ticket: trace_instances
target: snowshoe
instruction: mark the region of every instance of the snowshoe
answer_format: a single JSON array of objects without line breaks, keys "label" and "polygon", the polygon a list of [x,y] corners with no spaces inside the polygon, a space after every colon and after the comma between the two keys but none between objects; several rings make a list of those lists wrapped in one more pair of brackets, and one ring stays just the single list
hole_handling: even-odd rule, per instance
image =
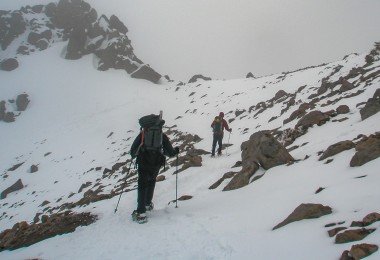
[{"label": "snowshoe", "polygon": [[132,215],[132,220],[140,224],[146,223],[148,221],[147,217],[145,213],[138,213],[135,209],[131,215]]}]

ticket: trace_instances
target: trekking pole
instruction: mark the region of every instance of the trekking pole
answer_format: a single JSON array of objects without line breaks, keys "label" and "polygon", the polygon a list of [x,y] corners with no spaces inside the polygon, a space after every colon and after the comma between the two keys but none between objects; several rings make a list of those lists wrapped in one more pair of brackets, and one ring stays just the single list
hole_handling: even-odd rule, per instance
[{"label": "trekking pole", "polygon": [[176,162],[176,198],[175,200],[176,204],[175,208],[178,208],[177,204],[178,198],[177,200],[178,194],[178,155],[177,153]]},{"label": "trekking pole", "polygon": [[124,190],[125,184],[126,186],[127,178],[128,176],[132,165],[133,159],[132,159],[126,174],[125,180],[123,185],[122,190],[119,197],[114,213],[118,212],[117,211],[118,206],[122,195]]},{"label": "trekking pole", "polygon": [[230,131],[229,134],[228,141],[226,151],[226,156],[228,156],[228,149],[230,141],[230,137],[231,133]]}]

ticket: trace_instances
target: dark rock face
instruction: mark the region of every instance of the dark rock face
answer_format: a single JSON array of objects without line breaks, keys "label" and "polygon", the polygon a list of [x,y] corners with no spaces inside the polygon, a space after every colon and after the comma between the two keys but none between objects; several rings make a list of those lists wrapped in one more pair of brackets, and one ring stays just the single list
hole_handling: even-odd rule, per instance
[{"label": "dark rock face", "polygon": [[96,216],[86,213],[74,214],[69,211],[64,213],[54,214],[50,216],[44,215],[40,218],[43,220],[41,224],[33,224],[29,225],[28,223],[24,222],[17,223],[12,229],[8,229],[0,233],[0,251],[9,250],[14,250],[22,247],[26,247],[55,236],[67,233],[74,232],[77,227],[90,225],[96,221]]},{"label": "dark rock face", "polygon": [[[161,75],[137,58],[133,52],[133,48],[127,35],[128,29],[119,18],[113,15],[109,18],[102,14],[98,19],[98,13],[90,4],[82,0],[61,0],[57,3],[50,3],[45,6],[41,5],[30,7],[31,6],[23,7],[21,11],[10,12],[2,11],[0,14],[0,42],[3,49],[7,48],[14,39],[25,32],[26,27],[30,28],[29,34],[24,36],[26,38],[17,49],[17,54],[27,55],[35,51],[41,51],[51,46],[56,42],[67,41],[67,47],[63,55],[65,59],[74,60],[79,59],[88,54],[94,54],[99,58],[98,69],[104,71],[112,68],[124,70],[134,78],[149,80],[154,83],[159,83]],[[0,69],[11,71],[18,67],[17,60],[11,59],[8,61],[2,61]]]},{"label": "dark rock face", "polygon": [[251,135],[249,140],[241,144],[242,156],[242,164],[243,168],[240,172],[236,174],[230,182],[224,189],[225,191],[240,188],[244,186],[249,184],[250,179],[260,167],[260,166],[267,170],[273,167],[287,163],[294,160],[293,158],[281,144],[271,135],[269,131],[261,131]]},{"label": "dark rock face", "polygon": [[367,102],[365,106],[360,111],[361,116],[362,120],[364,120],[372,116],[378,112],[380,111],[380,89],[377,89],[374,94],[373,98],[370,98]]},{"label": "dark rock face", "polygon": [[273,230],[277,229],[286,225],[293,222],[298,221],[305,219],[319,218],[325,215],[330,214],[332,213],[332,209],[328,206],[324,206],[320,204],[302,204],[296,208],[286,219],[274,227]]}]

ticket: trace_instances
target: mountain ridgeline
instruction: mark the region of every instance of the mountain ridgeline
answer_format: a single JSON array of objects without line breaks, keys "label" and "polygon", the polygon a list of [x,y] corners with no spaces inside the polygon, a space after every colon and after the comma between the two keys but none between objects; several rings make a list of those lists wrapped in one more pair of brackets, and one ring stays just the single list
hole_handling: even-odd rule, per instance
[{"label": "mountain ridgeline", "polygon": [[68,42],[62,55],[66,59],[75,60],[79,59],[85,55],[94,54],[97,58],[97,69],[103,71],[107,70],[111,68],[124,70],[133,78],[144,79],[155,83],[159,82],[161,75],[148,65],[143,63],[135,54],[130,40],[127,35],[128,29],[120,19],[114,15],[108,17],[101,15],[85,1],[81,0],[61,0],[57,3],[53,2],[46,5],[27,6],[20,9],[10,11],[0,10],[0,45],[2,50],[7,52],[6,57],[2,57],[0,61],[0,70],[11,71],[17,68],[19,61],[18,57],[38,51],[44,50],[59,42]]}]

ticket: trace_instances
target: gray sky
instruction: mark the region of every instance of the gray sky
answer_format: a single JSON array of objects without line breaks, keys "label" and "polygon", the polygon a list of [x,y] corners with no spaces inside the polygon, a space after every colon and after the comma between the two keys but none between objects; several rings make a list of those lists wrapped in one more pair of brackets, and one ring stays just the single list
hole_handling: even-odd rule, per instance
[{"label": "gray sky", "polygon": [[[380,40],[380,0],[210,0],[88,0],[90,4],[96,8],[99,14],[116,15],[126,24],[137,56],[163,74],[167,74],[174,79],[186,81],[195,73],[222,79],[241,78],[250,72],[257,76],[288,71],[341,59],[346,55],[354,52],[365,53],[372,49],[373,43]],[[7,3],[15,5],[14,0],[2,0],[1,9],[6,9]],[[19,3],[42,2],[51,2],[46,0],[18,0]]]}]

